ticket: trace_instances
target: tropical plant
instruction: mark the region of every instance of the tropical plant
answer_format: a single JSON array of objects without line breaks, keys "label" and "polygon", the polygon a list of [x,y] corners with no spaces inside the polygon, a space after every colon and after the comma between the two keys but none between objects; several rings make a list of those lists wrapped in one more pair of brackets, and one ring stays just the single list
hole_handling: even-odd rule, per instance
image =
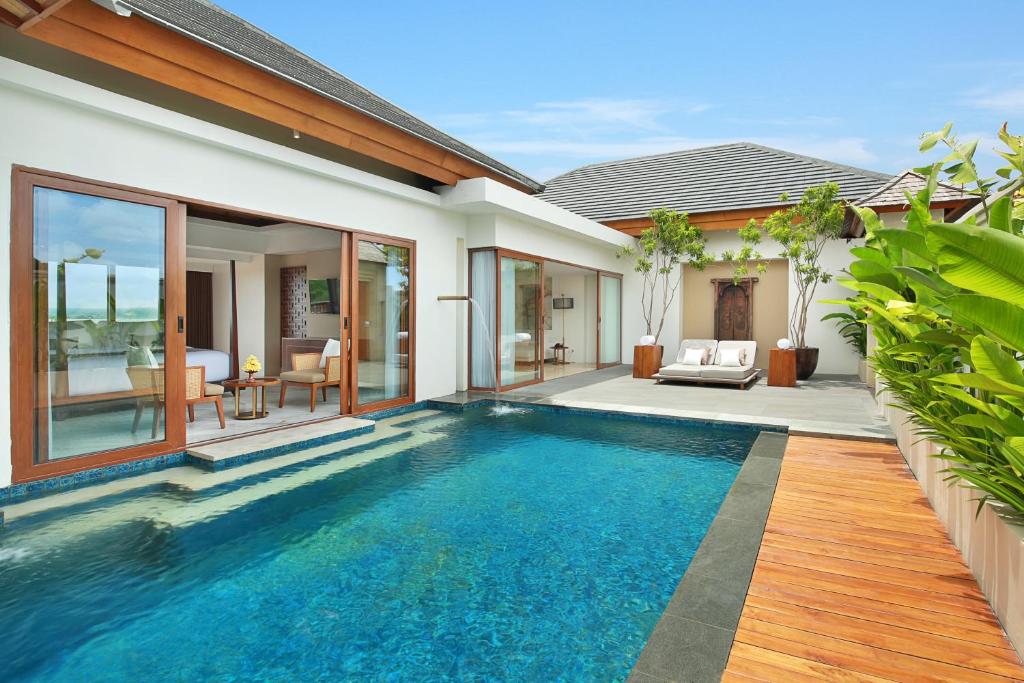
[{"label": "tropical plant", "polygon": [[[864,311],[878,344],[870,360],[896,405],[910,413],[919,433],[939,444],[949,477],[978,491],[979,508],[990,499],[1005,504],[1008,514],[1024,522],[1024,293],[1024,204],[1013,191],[1024,175],[1024,138],[1008,134],[1005,124],[998,136],[1007,148],[999,153],[1008,164],[997,172],[1007,183],[999,188],[998,180],[980,177],[973,160],[976,143],[960,143],[949,124],[940,131],[923,136],[922,152],[944,142],[950,152],[942,162],[920,170],[928,176],[927,186],[915,196],[907,195],[909,206],[905,229],[886,228],[871,209],[856,208],[867,229],[866,246],[852,249],[851,277],[839,282],[856,292],[854,306]],[[930,214],[930,198],[942,173],[957,183],[970,182],[983,201],[981,212],[966,222],[951,224],[935,221]],[[1007,190],[999,198],[989,195],[996,188]],[[831,301],[836,304],[850,306],[850,301]]]},{"label": "tropical plant", "polygon": [[[759,226],[753,220],[738,232],[744,246],[736,253],[726,252],[723,257],[735,265],[734,280],[743,277],[749,272],[749,264],[762,258],[757,249],[764,232],[782,247],[781,256],[789,260],[796,296],[789,322],[789,335],[796,347],[806,347],[806,332],[809,308],[814,299],[818,285],[830,282],[833,276],[821,264],[822,253],[828,242],[841,237],[845,207],[838,199],[839,187],[834,182],[807,188],[798,204],[774,212]],[[780,196],[780,203],[788,202],[788,195]],[[763,272],[765,268],[763,263],[758,263],[758,271]]]},{"label": "tropical plant", "polygon": [[861,358],[867,358],[867,331],[866,322],[867,312],[857,304],[855,297],[848,297],[847,299],[850,310],[829,313],[822,317],[822,321],[834,320],[841,337],[856,351]]},{"label": "tropical plant", "polygon": [[634,259],[634,270],[642,276],[641,309],[646,326],[646,334],[654,336],[656,345],[663,329],[666,315],[674,300],[683,277],[682,264],[690,265],[702,271],[714,258],[706,249],[706,239],[700,227],[690,224],[687,214],[665,209],[656,209],[650,213],[653,225],[641,232],[636,245],[623,247],[616,257]]}]

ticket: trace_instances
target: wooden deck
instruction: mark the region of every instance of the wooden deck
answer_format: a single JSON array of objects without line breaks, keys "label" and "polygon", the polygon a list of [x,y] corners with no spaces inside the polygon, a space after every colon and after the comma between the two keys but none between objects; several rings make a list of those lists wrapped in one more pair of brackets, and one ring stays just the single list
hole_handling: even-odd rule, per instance
[{"label": "wooden deck", "polygon": [[791,681],[814,680],[869,681],[1024,681],[1024,669],[978,587],[894,446],[852,441],[790,437],[768,521],[723,681]]}]

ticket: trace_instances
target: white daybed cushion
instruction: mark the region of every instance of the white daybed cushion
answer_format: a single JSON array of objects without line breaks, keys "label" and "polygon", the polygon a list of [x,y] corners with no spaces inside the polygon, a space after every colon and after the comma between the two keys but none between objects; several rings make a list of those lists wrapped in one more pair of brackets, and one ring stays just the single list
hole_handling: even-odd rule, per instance
[{"label": "white daybed cushion", "polygon": [[666,376],[689,377],[699,377],[701,374],[701,368],[708,366],[690,365],[686,365],[679,363],[675,363],[660,369],[658,374]]},{"label": "white daybed cushion", "polygon": [[756,341],[751,341],[728,340],[719,342],[715,356],[712,365],[719,366],[724,365],[722,361],[722,352],[731,349],[742,349],[745,353],[745,361],[742,365],[753,365],[755,360],[757,345]]},{"label": "white daybed cushion", "polygon": [[744,379],[753,373],[753,365],[747,365],[740,367],[727,367],[712,365],[702,367],[700,371],[700,377],[712,379]]},{"label": "white daybed cushion", "polygon": [[709,350],[708,357],[709,361],[714,358],[718,343],[716,340],[704,339],[685,339],[681,342],[676,359],[676,363],[682,363],[685,357],[685,351],[692,348],[705,349]]},{"label": "white daybed cushion", "polygon": [[341,345],[340,341],[332,338],[326,342],[321,358],[319,366],[321,368],[326,368],[328,357],[341,356]]},{"label": "white daybed cushion", "polygon": [[737,348],[729,348],[721,351],[720,356],[720,365],[723,367],[742,367],[745,363],[745,354],[743,349]]},{"label": "white daybed cushion", "polygon": [[685,350],[684,357],[682,361],[682,365],[693,366],[698,366],[706,364],[706,349],[696,348],[690,348]]}]

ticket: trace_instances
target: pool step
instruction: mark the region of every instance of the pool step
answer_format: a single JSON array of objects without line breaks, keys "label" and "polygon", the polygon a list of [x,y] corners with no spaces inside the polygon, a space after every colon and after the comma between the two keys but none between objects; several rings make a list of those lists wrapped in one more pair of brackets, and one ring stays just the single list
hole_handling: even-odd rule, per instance
[{"label": "pool step", "polygon": [[374,421],[356,418],[343,418],[315,423],[309,423],[265,433],[236,438],[189,447],[186,452],[195,463],[213,469],[218,469],[262,458],[280,455],[299,448],[306,448],[335,442],[372,431],[374,427]]},{"label": "pool step", "polygon": [[[419,445],[419,439],[409,440],[402,437],[420,436],[421,432],[394,426],[438,414],[438,411],[423,410],[378,420],[373,431],[358,433],[343,440],[304,447],[281,454],[211,471],[205,467],[183,466],[114,481],[4,506],[9,521],[56,509],[78,505],[135,490],[142,490],[153,486],[170,485],[180,490],[198,492],[233,482],[240,482],[276,470],[290,468],[334,454],[341,454],[337,461],[353,459],[343,470]],[[107,524],[111,522],[109,509],[87,511],[70,519],[80,523],[74,525],[79,534],[97,526],[101,517]],[[152,517],[152,502],[140,501],[140,505],[124,504],[117,506],[120,513],[138,517]],[[358,449],[367,450],[349,457],[342,453]],[[429,435],[422,443],[426,443],[442,436]],[[308,469],[319,468],[322,463],[311,463]],[[65,528],[61,536],[72,533],[71,528]],[[192,505],[177,500],[175,506]],[[321,474],[327,472],[326,467],[315,470]],[[379,456],[366,459],[371,453]],[[246,439],[269,435],[254,435]]]}]

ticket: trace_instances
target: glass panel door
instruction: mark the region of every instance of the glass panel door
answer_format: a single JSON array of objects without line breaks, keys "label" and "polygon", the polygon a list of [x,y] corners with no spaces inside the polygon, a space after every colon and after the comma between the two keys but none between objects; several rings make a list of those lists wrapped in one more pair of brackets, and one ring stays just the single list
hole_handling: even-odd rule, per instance
[{"label": "glass panel door", "polygon": [[540,350],[541,346],[541,263],[502,255],[500,269],[499,321],[500,383],[502,388],[531,382],[541,379]]},{"label": "glass panel door", "polygon": [[352,392],[357,406],[406,403],[412,400],[413,336],[412,324],[413,254],[411,247],[388,240],[357,239],[354,307],[355,311],[352,335],[354,347],[355,385]]},{"label": "glass panel door", "polygon": [[180,378],[170,376],[183,362],[170,356],[183,352],[183,341],[168,338],[178,332],[169,327],[169,285],[180,282],[185,276],[168,267],[168,226],[178,235],[176,203],[157,199],[137,201],[123,199],[131,193],[97,190],[97,195],[77,190],[72,182],[56,182],[54,187],[31,185],[30,196],[19,194],[18,202],[28,199],[31,205],[31,293],[30,331],[14,330],[16,346],[23,343],[19,334],[31,334],[33,350],[32,374],[31,466],[56,465],[56,471],[77,468],[59,463],[89,455],[119,451],[110,460],[127,459],[166,449],[184,437],[183,406],[177,403]]},{"label": "glass panel door", "polygon": [[599,366],[603,367],[621,363],[621,278],[600,274],[599,279],[599,316],[598,320],[599,330]]}]

